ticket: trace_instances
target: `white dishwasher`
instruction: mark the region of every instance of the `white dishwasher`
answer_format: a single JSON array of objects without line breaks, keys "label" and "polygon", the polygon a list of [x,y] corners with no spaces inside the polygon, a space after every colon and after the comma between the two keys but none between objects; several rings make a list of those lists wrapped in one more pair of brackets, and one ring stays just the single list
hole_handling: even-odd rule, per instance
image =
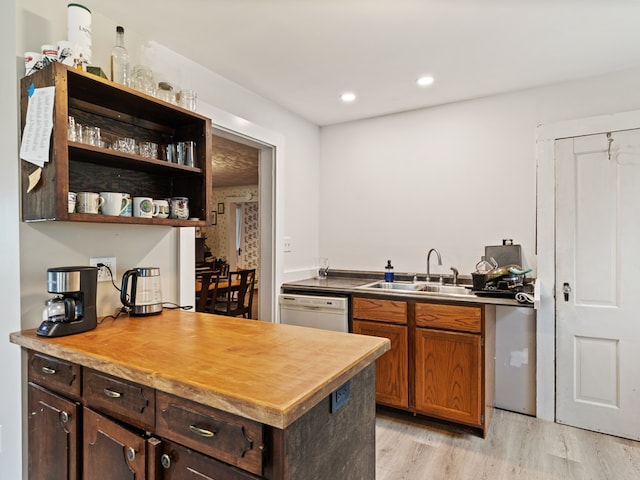
[{"label": "white dishwasher", "polygon": [[348,297],[342,297],[316,296],[300,294],[279,294],[280,316],[280,323],[343,332],[348,332]]}]

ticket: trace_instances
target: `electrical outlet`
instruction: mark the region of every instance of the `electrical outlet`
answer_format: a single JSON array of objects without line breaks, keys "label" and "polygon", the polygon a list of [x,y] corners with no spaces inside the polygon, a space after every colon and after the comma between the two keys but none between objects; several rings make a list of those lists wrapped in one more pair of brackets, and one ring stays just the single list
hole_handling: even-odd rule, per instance
[{"label": "electrical outlet", "polygon": [[115,282],[116,274],[116,257],[90,257],[90,266],[96,266],[100,263],[110,268],[111,274],[110,276],[109,271],[106,267],[100,267],[98,273],[98,282],[110,282],[112,279],[111,275],[113,275],[113,279]]},{"label": "electrical outlet", "polygon": [[292,239],[290,236],[286,236],[285,238],[284,236],[284,242],[283,249],[284,253],[288,253],[292,252],[293,247],[292,244]]}]

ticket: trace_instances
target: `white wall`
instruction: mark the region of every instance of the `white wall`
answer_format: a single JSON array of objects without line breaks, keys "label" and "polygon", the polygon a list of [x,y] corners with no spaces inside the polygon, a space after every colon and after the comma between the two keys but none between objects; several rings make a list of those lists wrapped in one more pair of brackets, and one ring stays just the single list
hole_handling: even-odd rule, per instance
[{"label": "white wall", "polygon": [[18,110],[16,77],[15,34],[15,5],[11,2],[1,2],[0,7],[0,42],[4,47],[0,55],[0,63],[4,66],[0,70],[0,89],[3,93],[2,104],[0,111],[0,206],[0,249],[2,253],[0,283],[0,303],[4,306],[0,323],[0,383],[2,390],[0,397],[0,470],[2,478],[13,479],[21,478],[22,417],[21,412],[21,357],[19,348],[8,343],[9,333],[20,330],[20,305],[18,301],[20,294],[19,245],[18,188],[19,176],[17,156],[18,142],[18,130],[17,126]]},{"label": "white wall", "polygon": [[629,110],[640,107],[640,69],[613,75],[559,85],[325,127],[321,128],[320,255],[329,257],[335,268],[382,270],[387,259],[391,259],[397,271],[426,272],[426,251],[435,246],[442,254],[443,266],[431,268],[438,273],[448,273],[451,266],[457,267],[461,274],[470,274],[483,253],[485,245],[500,245],[502,238],[511,238],[523,247],[523,264],[536,269],[535,225],[536,191],[535,137],[537,124]]}]

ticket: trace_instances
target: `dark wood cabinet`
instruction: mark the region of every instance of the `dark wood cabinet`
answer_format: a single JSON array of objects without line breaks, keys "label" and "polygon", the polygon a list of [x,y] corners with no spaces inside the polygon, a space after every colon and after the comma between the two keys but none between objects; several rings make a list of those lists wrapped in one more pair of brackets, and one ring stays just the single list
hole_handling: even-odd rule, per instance
[{"label": "dark wood cabinet", "polygon": [[80,458],[81,432],[80,413],[81,407],[78,403],[51,392],[29,381],[28,388],[28,446],[29,450],[28,463],[29,479],[68,480],[78,480],[82,478],[80,471]]},{"label": "dark wood cabinet", "polygon": [[[375,474],[375,428],[374,365],[370,364],[346,383],[347,401],[337,408],[331,393],[286,428],[280,429],[181,397],[164,392],[44,354],[28,351],[30,368],[28,393],[29,417],[29,478],[33,480],[182,480],[193,479],[260,480],[305,480],[311,478],[339,478],[348,462],[349,472],[357,472],[357,478],[372,478]],[[43,369],[54,372],[42,377],[36,374]],[[59,393],[51,392],[50,387],[56,388]],[[327,445],[326,438],[333,440]]]},{"label": "dark wood cabinet", "polygon": [[107,417],[99,414],[88,408],[84,408],[83,415],[83,451],[82,474],[83,480],[144,480],[148,478],[146,474],[146,439],[143,433],[139,433],[126,427]]},{"label": "dark wood cabinet", "polygon": [[391,349],[376,360],[376,402],[382,404],[397,407],[405,408],[409,407],[409,365],[407,311],[407,303],[380,299],[353,297],[353,333],[388,338],[391,342]]},{"label": "dark wood cabinet", "polygon": [[[28,191],[29,177],[38,168],[22,159],[22,221],[60,220],[65,221],[148,224],[184,226],[203,226],[211,223],[212,210],[211,155],[211,120],[200,115],[90,74],[54,62],[44,69],[22,79],[20,86],[22,123],[24,129],[31,88],[55,86],[55,93],[50,158],[42,170],[40,180],[32,190]],[[92,192],[113,191],[154,198],[185,197],[189,199],[189,216],[200,220],[144,218],[68,212],[67,199],[69,191],[75,192],[88,191]],[[168,144],[187,141],[195,142],[194,167],[110,149],[114,141],[124,137],[157,144],[159,149]],[[91,145],[68,139],[68,119],[70,115],[81,125],[100,128],[103,145]]]}]

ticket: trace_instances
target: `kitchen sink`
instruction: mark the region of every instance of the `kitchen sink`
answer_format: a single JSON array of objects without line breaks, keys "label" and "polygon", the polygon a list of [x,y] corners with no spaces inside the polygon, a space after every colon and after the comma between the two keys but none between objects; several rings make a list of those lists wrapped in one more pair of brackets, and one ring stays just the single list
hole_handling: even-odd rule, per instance
[{"label": "kitchen sink", "polygon": [[424,284],[417,283],[397,282],[391,282],[379,281],[372,284],[365,285],[361,288],[374,288],[384,290],[397,290],[414,291],[418,291],[423,290]]},{"label": "kitchen sink", "polygon": [[464,286],[454,285],[448,285],[432,282],[386,282],[382,280],[363,285],[357,288],[381,291],[397,291],[412,292],[426,294],[436,294],[454,296],[474,296],[470,288]]}]

